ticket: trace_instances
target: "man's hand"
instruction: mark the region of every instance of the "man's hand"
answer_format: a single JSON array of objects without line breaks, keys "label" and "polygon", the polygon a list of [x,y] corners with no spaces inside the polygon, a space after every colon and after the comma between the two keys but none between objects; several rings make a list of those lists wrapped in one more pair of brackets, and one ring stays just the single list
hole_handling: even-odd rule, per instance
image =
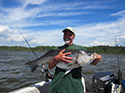
[{"label": "man's hand", "polygon": [[54,57],[55,60],[59,62],[60,61],[62,61],[66,63],[66,64],[71,63],[72,57],[70,57],[66,56],[71,54],[71,52],[64,53],[65,51],[65,49],[63,49],[58,55]]},{"label": "man's hand", "polygon": [[96,56],[95,60],[90,64],[95,65],[98,63],[98,62],[102,60],[102,56],[98,54],[96,54]]},{"label": "man's hand", "polygon": [[72,57],[70,57],[66,56],[71,54],[71,52],[64,53],[65,51],[65,49],[62,50],[62,51],[51,60],[50,61],[48,65],[49,70],[50,69],[54,68],[59,61],[62,61],[66,64],[71,63]]}]

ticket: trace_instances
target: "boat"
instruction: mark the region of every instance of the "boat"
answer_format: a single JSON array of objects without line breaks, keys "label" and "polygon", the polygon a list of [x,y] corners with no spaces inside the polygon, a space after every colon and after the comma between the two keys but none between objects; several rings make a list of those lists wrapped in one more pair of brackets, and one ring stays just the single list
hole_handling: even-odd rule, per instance
[{"label": "boat", "polygon": [[[84,93],[125,93],[125,80],[120,80],[123,78],[120,76],[121,74],[119,71],[119,75],[115,75],[114,73],[106,71],[100,71],[102,72],[98,72],[93,75],[92,82],[92,86],[94,90],[92,91],[87,90],[86,86],[85,85],[85,80],[82,76],[82,82],[84,86]],[[46,81],[42,81],[27,87],[19,89],[9,92],[10,93],[49,93],[49,88],[51,84],[52,80],[52,79],[47,76],[49,75],[46,75],[46,79],[47,79]]]}]

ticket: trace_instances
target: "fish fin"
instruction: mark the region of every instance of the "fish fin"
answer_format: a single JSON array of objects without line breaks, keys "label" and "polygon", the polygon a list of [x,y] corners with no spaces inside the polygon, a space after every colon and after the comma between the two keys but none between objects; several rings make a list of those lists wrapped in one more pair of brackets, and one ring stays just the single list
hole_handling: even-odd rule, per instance
[{"label": "fish fin", "polygon": [[36,69],[38,66],[39,65],[34,65],[31,69],[32,74]]},{"label": "fish fin", "polygon": [[28,65],[31,69],[32,74],[36,69],[38,66],[38,65],[33,63],[33,61],[30,62],[25,63],[25,65]]}]

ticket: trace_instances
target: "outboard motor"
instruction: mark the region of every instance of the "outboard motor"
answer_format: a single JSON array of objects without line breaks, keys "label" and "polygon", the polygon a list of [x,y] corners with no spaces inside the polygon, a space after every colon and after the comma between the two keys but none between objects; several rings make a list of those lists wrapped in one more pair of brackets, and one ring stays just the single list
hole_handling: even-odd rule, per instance
[{"label": "outboard motor", "polygon": [[[103,72],[99,72],[95,74],[94,75],[92,81],[92,87],[94,88],[96,92],[100,93],[104,93],[105,91],[106,86],[108,83],[108,82],[112,81],[115,77],[115,76],[112,72],[108,72],[104,71]],[[110,87],[106,93],[112,93],[111,92],[111,87]],[[110,92],[108,92],[108,91],[109,91]]]}]

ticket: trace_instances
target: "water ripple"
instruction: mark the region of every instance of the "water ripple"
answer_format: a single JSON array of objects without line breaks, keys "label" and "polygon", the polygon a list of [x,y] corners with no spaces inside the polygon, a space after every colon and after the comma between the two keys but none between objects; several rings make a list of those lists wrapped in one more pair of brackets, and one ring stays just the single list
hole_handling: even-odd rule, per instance
[{"label": "water ripple", "polygon": [[[2,93],[6,93],[13,90],[28,86],[37,82],[39,82],[43,80],[45,80],[45,75],[43,75],[40,71],[40,69],[43,67],[39,67],[34,73],[31,73],[30,68],[24,65],[27,62],[36,59],[36,57],[30,52],[25,52],[7,51],[3,51],[1,52],[0,53],[0,92]],[[117,70],[118,64],[117,60],[116,55],[102,55],[103,58],[101,62],[99,62],[97,66],[88,65],[82,68],[82,74],[84,77],[85,78],[87,87],[90,87],[92,82],[92,76],[96,73],[100,71],[110,71],[116,74],[117,74]],[[124,73],[125,67],[124,69],[125,63],[125,55],[120,55],[120,65],[121,69],[123,72],[123,79],[125,76],[125,71]],[[37,54],[38,54],[39,56],[43,54],[38,52]],[[52,72],[50,73],[54,73],[54,69],[50,71]],[[47,67],[47,64],[44,65]]]}]

